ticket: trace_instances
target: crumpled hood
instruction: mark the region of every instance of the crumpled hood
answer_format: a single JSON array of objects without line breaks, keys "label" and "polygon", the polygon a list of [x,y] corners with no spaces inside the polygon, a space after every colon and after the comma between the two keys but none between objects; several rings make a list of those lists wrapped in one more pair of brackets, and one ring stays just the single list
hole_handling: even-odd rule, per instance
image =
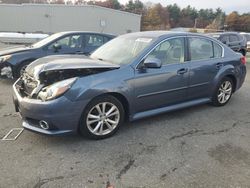
[{"label": "crumpled hood", "polygon": [[37,78],[39,77],[40,73],[48,71],[59,70],[73,69],[77,69],[104,68],[118,68],[121,66],[114,64],[98,60],[95,60],[83,55],[54,55],[52,56],[48,56],[37,60],[32,63],[26,68],[26,72],[31,76]]},{"label": "crumpled hood", "polygon": [[9,55],[11,55],[15,53],[18,53],[30,50],[31,48],[24,46],[18,46],[14,47],[6,48],[5,49],[0,51],[0,56]]}]

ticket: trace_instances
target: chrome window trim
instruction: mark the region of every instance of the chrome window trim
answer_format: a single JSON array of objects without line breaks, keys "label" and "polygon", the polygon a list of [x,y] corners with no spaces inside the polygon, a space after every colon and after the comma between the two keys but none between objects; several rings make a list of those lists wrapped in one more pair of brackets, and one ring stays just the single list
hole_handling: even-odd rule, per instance
[{"label": "chrome window trim", "polygon": [[[225,50],[223,46],[217,41],[216,40],[201,36],[194,36],[196,35],[192,36],[184,35],[183,36],[179,36],[173,37],[168,38],[161,41],[153,48],[139,60],[139,62],[136,66],[136,70],[140,70],[138,68],[139,65],[142,61],[144,59],[154,50],[160,45],[164,42],[166,42],[168,40],[179,38],[184,38],[185,41],[185,38],[199,38],[207,40],[211,40],[210,41],[215,43],[219,45],[222,49],[222,53],[221,57],[214,57],[209,59],[193,60],[192,60],[192,62],[205,60],[216,59],[224,58],[225,52]],[[171,64],[163,65],[163,67],[176,64],[182,64],[180,63],[173,63],[175,64]],[[191,62],[191,59],[190,61],[185,61],[181,63],[186,63]]]}]

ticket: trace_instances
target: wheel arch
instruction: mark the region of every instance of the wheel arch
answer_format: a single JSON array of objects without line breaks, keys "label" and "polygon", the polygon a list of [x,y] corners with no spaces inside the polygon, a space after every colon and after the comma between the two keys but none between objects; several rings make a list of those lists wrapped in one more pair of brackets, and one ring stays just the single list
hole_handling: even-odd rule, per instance
[{"label": "wheel arch", "polygon": [[14,77],[18,77],[19,76],[19,72],[23,65],[28,64],[32,63],[30,62],[37,60],[34,58],[28,58],[30,59],[25,59],[23,60],[19,63],[18,64],[15,68],[14,72],[13,73]]},{"label": "wheel arch", "polygon": [[[125,97],[125,95],[118,92],[114,92],[112,91],[110,92],[100,93],[92,98],[87,104],[86,106],[87,106],[94,100],[98,98],[100,98],[106,96],[111,96],[115,98],[120,102],[121,102],[122,105],[124,109],[125,115],[125,120],[128,120],[129,119],[130,111],[130,107],[127,97]],[[85,110],[84,108],[83,111]]]},{"label": "wheel arch", "polygon": [[232,74],[227,74],[229,75],[225,75],[222,79],[226,77],[230,78],[233,82],[233,93],[236,91],[237,81],[236,77]]},{"label": "wheel arch", "polygon": [[[81,125],[84,115],[85,113],[86,115],[86,109],[90,107],[89,105],[91,105],[94,100],[99,100],[103,97],[112,97],[120,102],[123,108],[124,112],[123,117],[123,121],[128,119],[129,104],[127,99],[123,94],[115,92],[106,92],[108,93],[103,93],[98,95],[94,97],[88,102],[83,110],[81,117],[80,117],[78,126],[77,131],[82,134],[84,134],[82,130],[81,129]],[[101,139],[99,138],[94,138],[97,139]],[[105,136],[104,138],[106,138]]]}]

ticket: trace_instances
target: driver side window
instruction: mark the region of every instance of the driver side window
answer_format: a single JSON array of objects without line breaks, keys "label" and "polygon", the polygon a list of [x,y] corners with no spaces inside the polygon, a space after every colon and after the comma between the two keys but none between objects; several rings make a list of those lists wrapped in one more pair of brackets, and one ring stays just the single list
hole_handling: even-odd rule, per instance
[{"label": "driver side window", "polygon": [[162,43],[153,50],[148,56],[150,58],[155,58],[160,59],[163,65],[179,63],[183,63],[184,61],[184,38],[174,38],[176,39],[171,39],[166,41]]}]

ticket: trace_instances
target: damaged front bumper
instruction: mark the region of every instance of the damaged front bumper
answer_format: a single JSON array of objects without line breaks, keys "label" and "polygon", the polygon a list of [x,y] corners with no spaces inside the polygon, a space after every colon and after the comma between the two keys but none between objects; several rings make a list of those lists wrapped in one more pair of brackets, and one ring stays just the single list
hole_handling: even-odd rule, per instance
[{"label": "damaged front bumper", "polygon": [[48,101],[43,101],[36,99],[31,99],[26,97],[22,97],[16,85],[18,81],[13,85],[14,94],[13,99],[16,111],[20,113],[23,121],[22,126],[27,129],[36,132],[49,135],[57,135],[69,133],[74,133],[78,131],[78,127],[80,118],[81,118],[82,112],[88,101],[71,101],[66,96],[62,96],[54,100]]}]

